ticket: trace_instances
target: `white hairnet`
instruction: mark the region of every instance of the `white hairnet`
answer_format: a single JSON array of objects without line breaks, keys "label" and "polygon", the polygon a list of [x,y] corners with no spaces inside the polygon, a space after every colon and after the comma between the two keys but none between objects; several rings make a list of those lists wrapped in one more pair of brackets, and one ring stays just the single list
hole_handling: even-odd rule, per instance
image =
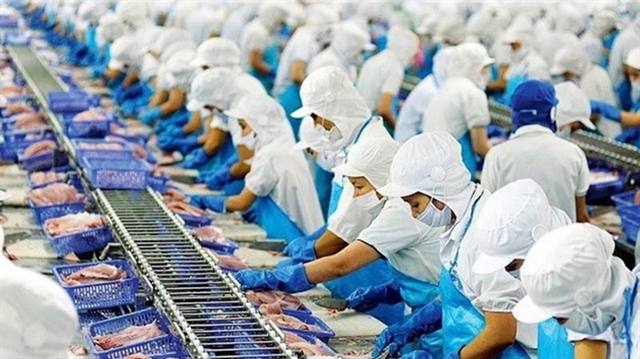
[{"label": "white hairnet", "polygon": [[408,29],[396,26],[391,28],[388,33],[387,48],[397,56],[404,68],[410,67],[414,63],[415,57],[419,50],[420,39],[415,33]]},{"label": "white hairnet", "polygon": [[191,34],[187,30],[179,28],[172,27],[168,28],[164,28],[154,43],[149,49],[159,57],[172,43],[187,41],[191,41]]},{"label": "white hairnet", "polygon": [[160,67],[160,61],[150,54],[145,54],[143,57],[139,75],[141,80],[148,81],[157,74]]},{"label": "white hairnet", "polygon": [[297,2],[292,3],[288,4],[288,16],[286,20],[287,25],[291,28],[295,29],[303,25],[305,21],[307,16],[307,12],[304,6]]},{"label": "white hairnet", "polygon": [[640,47],[635,48],[629,52],[624,62],[624,64],[635,69],[636,69],[640,70]]},{"label": "white hairnet", "polygon": [[167,19],[167,24],[173,27],[186,28],[187,23],[187,19],[191,13],[202,10],[200,8],[202,4],[196,1],[176,1]]},{"label": "white hairnet", "polygon": [[[544,236],[532,247],[521,270],[521,279],[528,295],[514,308],[514,314],[518,320],[527,323],[539,322],[551,317],[568,318],[577,315],[590,318],[597,327],[608,328],[616,318],[620,321],[620,315],[624,310],[624,291],[631,285],[633,277],[620,258],[613,256],[615,245],[613,238],[605,231],[590,224],[573,224],[553,231]],[[601,333],[589,333],[587,328],[572,328],[566,327],[584,334],[596,335]]]},{"label": "white hairnet", "polygon": [[463,43],[467,35],[467,34],[463,19],[457,16],[449,16],[441,19],[438,24],[434,40],[440,43],[446,43],[450,45],[457,45]]},{"label": "white hairnet", "polygon": [[367,21],[381,20],[384,14],[385,3],[381,1],[377,1],[371,2],[361,1],[363,2],[358,2],[357,15]]},{"label": "white hairnet", "polygon": [[123,70],[125,66],[131,66],[138,63],[140,60],[140,54],[138,42],[136,37],[132,35],[127,35],[119,38],[114,41],[110,49],[111,58],[108,66],[110,69],[119,70]]},{"label": "white hairnet", "polygon": [[554,10],[557,11],[556,31],[563,32],[569,32],[576,35],[580,34],[586,27],[586,18],[576,6],[570,3],[566,2],[562,2],[557,5],[558,8]]},{"label": "white hairnet", "polygon": [[231,40],[223,38],[212,38],[203,42],[197,49],[196,58],[193,60],[192,65],[197,66],[208,66],[209,68],[220,67],[225,67],[234,68],[240,66],[241,60],[240,50],[235,42]]},{"label": "white hairnet", "polygon": [[162,32],[163,32],[164,28],[159,26],[147,26],[149,27],[144,27],[140,29],[135,33],[139,41],[139,45],[142,53],[146,53],[149,47],[153,45],[156,41]]},{"label": "white hairnet", "polygon": [[401,145],[389,137],[390,138],[365,138],[353,145],[350,150],[347,159],[345,163],[333,169],[334,172],[348,177],[364,177],[372,184],[375,189],[380,189],[388,183],[390,178],[390,168],[394,157]]},{"label": "white hairnet", "polygon": [[604,47],[601,40],[594,36],[585,36],[580,39],[580,43],[584,51],[587,55],[590,61],[596,64],[600,64],[603,55]]},{"label": "white hairnet", "polygon": [[438,25],[440,18],[437,13],[431,13],[424,18],[420,24],[416,29],[416,33],[425,36],[434,36],[436,33]]},{"label": "white hairnet", "polygon": [[162,14],[166,16],[175,4],[176,0],[153,0],[153,6],[150,6],[149,10],[150,14],[150,18],[155,22],[157,22],[159,18],[160,14]]},{"label": "white hairnet", "polygon": [[2,335],[2,341],[0,345],[0,357],[8,359],[39,358],[66,358],[69,346],[79,326],[77,312],[70,298],[63,288],[58,284],[46,277],[30,270],[4,263],[0,271],[0,331]]},{"label": "white hairnet", "polygon": [[447,69],[448,65],[448,60],[452,53],[455,52],[455,47],[446,47],[438,51],[434,57],[433,68],[433,74],[438,84],[441,85],[445,82],[448,77]]},{"label": "white hairnet", "polygon": [[375,49],[375,45],[372,44],[370,34],[352,21],[344,21],[334,26],[332,34],[333,39],[330,45],[341,53],[346,59],[352,63],[356,63],[361,56],[364,50],[371,50]]},{"label": "white hairnet", "polygon": [[196,68],[189,64],[195,56],[195,51],[191,50],[181,50],[173,55],[164,66],[165,72],[163,81],[168,88],[164,89],[170,89],[177,86],[186,92],[188,92],[192,80],[195,73]]},{"label": "white hairnet", "polygon": [[101,1],[85,1],[80,4],[77,13],[79,18],[85,21],[92,23],[97,23],[102,15],[108,12],[109,10],[106,3]]},{"label": "white hairnet", "polygon": [[235,70],[230,68],[216,67],[218,68],[207,69],[196,76],[191,85],[191,99],[186,107],[190,111],[200,110],[205,106],[213,106],[221,110],[228,110],[231,106],[234,98],[249,89],[240,88],[235,84],[236,80],[241,74]]},{"label": "white hairnet", "polygon": [[116,15],[125,23],[129,25],[136,26],[140,24],[144,20],[148,19],[149,5],[147,2],[135,0],[120,0],[117,4],[115,10]]},{"label": "white hairnet", "polygon": [[307,14],[305,26],[316,36],[322,36],[322,34],[330,31],[332,25],[338,23],[339,19],[339,14],[335,8],[327,4],[312,4],[307,10]]},{"label": "white hairnet", "polygon": [[278,2],[262,2],[258,10],[258,17],[261,23],[269,29],[271,30],[275,30],[278,24],[283,23],[287,20],[288,14],[285,4]]},{"label": "white hairnet", "polygon": [[485,47],[477,43],[465,43],[455,47],[448,57],[447,72],[447,77],[465,77],[472,81],[475,85],[484,89],[483,78],[482,80],[481,70],[485,67],[493,63],[494,61],[488,54]]},{"label": "white hairnet", "polygon": [[186,29],[190,32],[193,40],[197,44],[201,44],[206,40],[213,36],[218,36],[221,32],[222,26],[225,19],[225,11],[214,11],[206,8],[204,9],[199,9],[190,13],[185,24]]},{"label": "white hairnet", "polygon": [[109,13],[101,17],[100,16],[99,24],[96,30],[97,34],[97,38],[99,38],[107,42],[112,42],[118,38],[124,35],[130,31],[128,27],[113,13]]},{"label": "white hairnet", "polygon": [[579,122],[583,124],[588,128],[594,130],[596,129],[595,125],[590,121],[591,111],[590,101],[587,95],[579,86],[572,82],[564,82],[554,86],[558,102],[556,109],[555,121],[558,128],[575,122]]},{"label": "white hairnet", "polygon": [[520,17],[521,22],[515,22],[506,30],[503,42],[507,44],[514,43],[519,43],[523,45],[530,45],[533,40],[533,35],[531,27],[527,27],[527,21]]},{"label": "white hairnet", "polygon": [[581,47],[575,46],[571,46],[569,47],[564,47],[558,50],[554,56],[553,63],[550,71],[552,75],[561,75],[568,72],[581,77],[584,73],[589,63],[588,55],[583,51]]},{"label": "white hairnet", "polygon": [[184,57],[184,53],[189,52],[193,53],[191,60],[196,57],[195,56],[197,48],[195,43],[190,39],[183,41],[175,42],[169,45],[161,54],[159,59],[161,63],[165,64],[173,58],[177,54],[182,54]]},{"label": "white hairnet", "polygon": [[307,117],[303,118],[299,129],[299,133],[300,141],[294,146],[294,150],[305,150],[310,148],[315,151],[320,151],[323,145],[322,136],[320,132],[316,130],[315,125],[313,119],[309,116],[305,116]]},{"label": "white hairnet", "polygon": [[618,15],[614,11],[607,9],[601,9],[593,13],[591,29],[598,37],[602,38],[606,36],[611,30],[619,26],[621,20]]}]

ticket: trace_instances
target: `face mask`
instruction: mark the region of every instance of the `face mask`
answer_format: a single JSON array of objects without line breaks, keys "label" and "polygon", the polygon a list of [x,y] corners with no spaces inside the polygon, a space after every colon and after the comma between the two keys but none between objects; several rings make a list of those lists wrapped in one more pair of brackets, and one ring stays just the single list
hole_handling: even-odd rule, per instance
[{"label": "face mask", "polygon": [[632,91],[632,98],[634,101],[634,102],[640,99],[640,80],[639,80],[631,83]]},{"label": "face mask", "polygon": [[248,134],[244,136],[239,137],[237,144],[239,145],[243,145],[249,149],[254,151],[257,141],[257,137],[253,131]]},{"label": "face mask", "polygon": [[332,152],[328,153],[319,152],[316,157],[316,161],[317,165],[326,171],[331,172],[336,165],[336,161],[337,153]]},{"label": "face mask", "polygon": [[203,107],[200,111],[200,115],[202,118],[206,118],[212,115],[212,111],[208,109],[204,108]]},{"label": "face mask", "polygon": [[565,127],[557,131],[556,134],[559,138],[565,139],[569,139],[571,135],[571,128],[568,126]]},{"label": "face mask", "polygon": [[522,60],[526,56],[526,52],[524,51],[523,47],[522,47],[515,51],[513,49],[511,52],[512,60],[517,62]]},{"label": "face mask", "polygon": [[342,138],[342,135],[336,125],[331,130],[327,130],[323,127],[319,125],[316,125],[316,129],[321,132],[322,136],[322,140],[330,143],[334,143],[338,141]]},{"label": "face mask", "polygon": [[603,313],[600,309],[596,308],[595,317],[590,317],[578,309],[576,310],[562,326],[568,329],[581,333],[589,335],[599,335],[608,329],[615,320],[615,316]]},{"label": "face mask", "polygon": [[375,189],[365,194],[358,197],[354,198],[354,201],[360,209],[374,216],[377,216],[381,210],[384,202],[377,197]]},{"label": "face mask", "polygon": [[520,269],[516,269],[518,270],[510,271],[508,272],[512,277],[518,280],[521,280],[520,271]]},{"label": "face mask", "polygon": [[420,221],[433,228],[448,226],[451,222],[452,217],[450,208],[445,206],[446,207],[442,210],[437,209],[433,203],[432,199],[427,206],[427,207],[416,219]]}]

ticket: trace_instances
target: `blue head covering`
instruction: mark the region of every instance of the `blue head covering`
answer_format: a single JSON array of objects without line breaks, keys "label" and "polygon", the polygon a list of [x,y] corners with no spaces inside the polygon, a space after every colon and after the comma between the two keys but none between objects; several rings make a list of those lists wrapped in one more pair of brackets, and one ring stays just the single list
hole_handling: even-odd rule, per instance
[{"label": "blue head covering", "polygon": [[524,82],[516,88],[511,99],[512,114],[514,130],[527,125],[538,125],[546,127],[556,132],[556,125],[555,121],[552,117],[552,110],[558,104],[558,100],[556,99],[554,87],[548,83],[536,80],[529,80]]}]

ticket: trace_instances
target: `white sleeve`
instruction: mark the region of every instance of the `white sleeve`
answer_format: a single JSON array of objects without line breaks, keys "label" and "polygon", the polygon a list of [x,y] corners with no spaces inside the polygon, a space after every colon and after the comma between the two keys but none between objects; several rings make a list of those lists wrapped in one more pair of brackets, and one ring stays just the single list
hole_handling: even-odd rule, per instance
[{"label": "white sleeve", "polygon": [[580,197],[585,196],[590,186],[590,174],[587,160],[585,155],[582,149],[576,148],[578,156],[580,156],[576,190],[575,196]]},{"label": "white sleeve", "polygon": [[488,101],[484,92],[477,88],[475,88],[476,91],[470,92],[464,100],[464,113],[465,121],[469,130],[479,127],[487,127],[490,123],[490,116],[488,108]]},{"label": "white sleeve", "polygon": [[485,157],[484,164],[482,169],[481,178],[481,186],[493,194],[496,191],[500,188],[500,181],[499,158],[499,150],[495,148],[491,148]]},{"label": "white sleeve", "polygon": [[484,311],[495,312],[511,312],[515,306],[526,294],[523,286],[521,282],[513,277],[505,271],[499,271],[492,274],[484,275],[478,275],[473,284],[475,293],[479,294],[476,298],[471,301],[476,308],[480,308]]},{"label": "white sleeve", "polygon": [[296,45],[292,50],[291,55],[291,59],[290,57],[291,62],[296,61],[301,61],[307,64],[311,61],[312,57],[317,53],[317,45],[309,41],[299,41]]},{"label": "white sleeve", "polygon": [[398,95],[404,76],[402,69],[400,67],[396,68],[393,68],[388,71],[388,76],[384,81],[381,88],[381,94],[390,94],[394,97]]},{"label": "white sleeve", "polygon": [[373,221],[370,226],[361,232],[357,238],[373,247],[382,255],[387,258],[399,251],[412,246],[420,237],[420,231],[416,225],[415,221],[411,215],[409,206],[405,209],[398,206],[385,206],[382,211]]},{"label": "white sleeve", "polygon": [[342,239],[348,243],[355,241],[360,233],[371,224],[373,217],[364,211],[354,202],[352,197],[353,191],[351,184],[345,180],[344,188],[336,211],[328,218],[328,229]]},{"label": "white sleeve", "polygon": [[277,170],[273,169],[277,167],[272,165],[271,156],[267,153],[261,154],[257,153],[251,166],[251,171],[245,176],[245,187],[257,196],[260,197],[268,196],[274,189],[278,181]]}]

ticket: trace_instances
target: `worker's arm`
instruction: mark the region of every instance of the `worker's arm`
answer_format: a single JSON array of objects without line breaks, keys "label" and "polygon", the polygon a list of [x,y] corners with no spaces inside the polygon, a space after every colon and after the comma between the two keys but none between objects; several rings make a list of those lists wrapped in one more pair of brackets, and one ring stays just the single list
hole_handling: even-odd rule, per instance
[{"label": "worker's arm", "polygon": [[211,157],[215,155],[221,149],[225,142],[227,133],[223,130],[216,128],[212,128],[207,133],[207,138],[204,144],[204,150],[207,155]]},{"label": "worker's arm", "polygon": [[253,152],[244,146],[241,145],[236,147],[238,155],[238,160],[235,164],[231,166],[230,171],[231,176],[238,179],[244,178],[249,172],[251,168],[251,166],[245,162],[253,156]]},{"label": "worker's arm", "polygon": [[640,126],[640,112],[635,113],[623,111],[622,113],[621,111],[620,121],[622,125],[622,126],[629,127],[636,127]]},{"label": "worker's arm", "polygon": [[240,211],[244,211],[250,208],[257,198],[255,194],[245,187],[239,195],[231,196],[227,198],[226,203],[226,211],[229,212]]},{"label": "worker's arm", "polygon": [[396,120],[393,111],[393,103],[395,96],[391,94],[386,93],[382,93],[379,100],[378,107],[378,113],[383,119],[391,128],[395,128],[396,124]]},{"label": "worker's arm", "polygon": [[263,61],[263,53],[258,50],[252,50],[249,55],[249,63],[252,68],[257,71],[263,74],[270,74],[273,70],[268,64]]},{"label": "worker's arm", "polygon": [[578,223],[589,223],[590,221],[589,215],[587,210],[586,197],[587,196],[582,196],[580,197],[575,197],[576,211],[576,219]]},{"label": "worker's arm", "polygon": [[346,247],[347,247],[348,243],[331,231],[327,230],[315,243],[314,248],[316,254],[316,258],[320,258],[328,256],[335,254],[339,252]]},{"label": "worker's arm", "polygon": [[582,359],[606,359],[608,356],[608,347],[607,342],[595,340],[589,340],[585,340],[574,342],[574,357]]},{"label": "worker's arm", "polygon": [[470,130],[471,136],[472,147],[475,153],[480,157],[484,158],[491,148],[492,146],[489,141],[486,127],[475,127]]},{"label": "worker's arm", "polygon": [[173,114],[179,110],[183,104],[185,99],[185,95],[183,91],[176,87],[174,87],[170,92],[167,101],[163,103],[160,107],[162,116],[164,117],[169,116]]},{"label": "worker's arm", "polygon": [[139,80],[138,77],[137,73],[134,71],[130,72],[129,72],[123,81],[123,88],[128,88],[133,85]]},{"label": "worker's arm", "polygon": [[506,73],[508,69],[508,64],[501,64],[503,65],[499,65],[499,76],[498,80],[491,82],[487,85],[487,90],[490,91],[505,91],[507,86]]},{"label": "worker's arm", "polygon": [[337,253],[305,264],[305,268],[309,282],[317,284],[345,276],[355,271],[380,258],[380,254],[370,246],[360,241],[355,241],[342,250]]},{"label": "worker's arm", "polygon": [[302,61],[298,60],[297,60],[292,63],[290,75],[292,82],[298,85],[301,85],[305,78],[306,63]]},{"label": "worker's arm", "polygon": [[486,359],[497,358],[504,350],[515,342],[517,327],[517,322],[511,313],[497,312],[489,312],[485,311],[484,313],[486,324],[485,328],[467,345],[460,351],[460,359]]},{"label": "worker's arm", "polygon": [[152,96],[148,105],[149,108],[151,108],[159,106],[166,102],[169,96],[169,92],[165,90],[161,89],[158,89],[153,96]]},{"label": "worker's arm", "polygon": [[189,135],[194,133],[198,131],[202,128],[202,123],[200,111],[192,111],[190,117],[189,122],[185,125],[183,127],[183,132],[185,135]]},{"label": "worker's arm", "polygon": [[118,78],[119,77],[121,73],[119,70],[109,69],[108,68],[104,71],[103,76],[103,77],[109,80],[113,80]]}]

